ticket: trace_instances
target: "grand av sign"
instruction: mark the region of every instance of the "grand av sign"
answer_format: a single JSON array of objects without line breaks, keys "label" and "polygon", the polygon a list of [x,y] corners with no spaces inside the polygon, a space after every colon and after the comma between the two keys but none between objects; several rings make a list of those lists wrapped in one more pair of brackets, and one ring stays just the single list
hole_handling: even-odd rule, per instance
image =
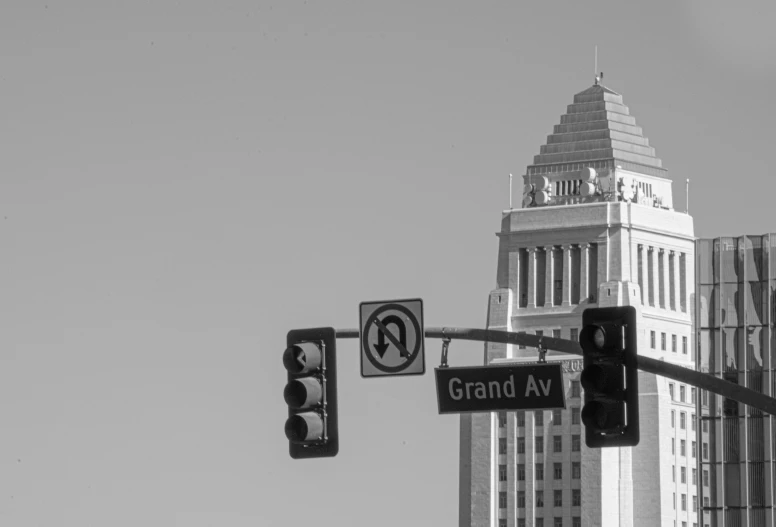
[{"label": "grand av sign", "polygon": [[441,368],[435,370],[436,376],[439,414],[452,413],[487,412],[491,411],[565,408],[565,399],[563,383],[563,371],[561,363],[544,364]]}]

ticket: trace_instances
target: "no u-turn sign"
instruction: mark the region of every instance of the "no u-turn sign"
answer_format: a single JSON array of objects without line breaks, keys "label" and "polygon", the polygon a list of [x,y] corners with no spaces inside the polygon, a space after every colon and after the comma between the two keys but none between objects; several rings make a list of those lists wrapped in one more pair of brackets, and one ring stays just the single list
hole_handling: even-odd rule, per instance
[{"label": "no u-turn sign", "polygon": [[406,299],[402,300],[367,302],[361,302],[360,310],[361,373],[363,377],[422,374],[425,372],[423,312],[422,299]]}]

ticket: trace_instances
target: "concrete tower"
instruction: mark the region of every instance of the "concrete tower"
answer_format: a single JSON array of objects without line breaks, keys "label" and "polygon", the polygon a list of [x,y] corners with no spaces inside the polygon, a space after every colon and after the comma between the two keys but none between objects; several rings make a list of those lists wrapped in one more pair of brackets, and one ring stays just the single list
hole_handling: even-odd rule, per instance
[{"label": "concrete tower", "polygon": [[[691,307],[694,296],[694,241],[692,217],[673,210],[672,182],[619,94],[599,84],[578,93],[524,175],[523,209],[503,211],[499,242],[497,288],[490,293],[487,327],[577,340],[584,308],[632,305],[639,311],[639,353],[694,368]],[[461,419],[460,486],[460,526],[675,527],[696,518],[689,505],[693,503],[696,453],[694,390],[651,374],[639,374],[641,443],[633,448],[587,449],[580,419],[582,396],[579,381],[581,358],[549,352],[547,361],[563,361],[567,407],[562,410],[463,415]],[[485,351],[484,363],[537,361],[537,350],[490,342]]]}]

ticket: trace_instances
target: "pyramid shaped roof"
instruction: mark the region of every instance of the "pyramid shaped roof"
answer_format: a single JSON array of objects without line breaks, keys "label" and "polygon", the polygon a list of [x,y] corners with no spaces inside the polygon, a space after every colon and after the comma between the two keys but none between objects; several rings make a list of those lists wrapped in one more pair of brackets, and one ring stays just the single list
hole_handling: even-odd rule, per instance
[{"label": "pyramid shaped roof", "polygon": [[554,126],[553,133],[547,137],[547,143],[541,146],[540,153],[534,157],[533,164],[528,166],[526,175],[572,172],[587,167],[600,171],[612,170],[617,167],[643,174],[667,178],[667,172],[643,133],[642,128],[636,125],[635,119],[624,104],[621,95],[602,85],[596,84],[574,95],[573,104],[568,105],[566,113],[561,116],[560,124]]}]

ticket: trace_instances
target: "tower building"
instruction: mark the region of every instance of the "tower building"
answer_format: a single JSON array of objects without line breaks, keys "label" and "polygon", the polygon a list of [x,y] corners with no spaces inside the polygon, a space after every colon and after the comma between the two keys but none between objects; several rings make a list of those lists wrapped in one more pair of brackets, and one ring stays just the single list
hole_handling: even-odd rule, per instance
[{"label": "tower building", "polygon": [[[499,240],[497,288],[490,293],[487,327],[577,340],[583,310],[589,307],[632,305],[639,311],[638,353],[694,368],[691,304],[694,298],[695,248],[692,217],[673,208],[672,181],[619,94],[598,83],[577,94],[524,175],[523,207],[503,212]],[[462,415],[460,434],[460,526],[486,527],[561,526],[576,527],[643,527],[692,525],[696,517],[691,504],[697,503],[695,391],[666,378],[639,373],[641,441],[637,447],[587,449],[579,413],[583,402],[579,379],[582,358],[549,352],[546,360],[563,362],[566,409]],[[484,363],[537,361],[537,350],[490,342],[484,352]]]}]

